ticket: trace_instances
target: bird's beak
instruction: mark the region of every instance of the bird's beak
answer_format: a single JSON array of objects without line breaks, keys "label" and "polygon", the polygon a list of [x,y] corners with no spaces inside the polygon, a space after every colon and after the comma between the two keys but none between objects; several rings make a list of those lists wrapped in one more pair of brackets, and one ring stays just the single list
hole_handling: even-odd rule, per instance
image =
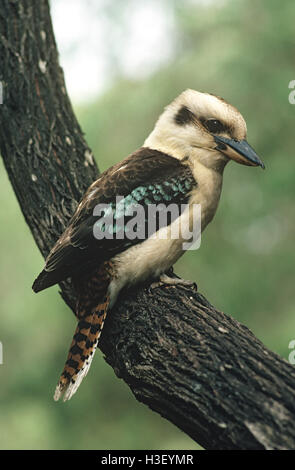
[{"label": "bird's beak", "polygon": [[265,166],[262,160],[258,156],[254,150],[248,143],[245,139],[240,141],[219,136],[214,135],[214,140],[219,145],[215,148],[225,154],[228,157],[242,164],[250,166],[261,166],[264,170]]}]

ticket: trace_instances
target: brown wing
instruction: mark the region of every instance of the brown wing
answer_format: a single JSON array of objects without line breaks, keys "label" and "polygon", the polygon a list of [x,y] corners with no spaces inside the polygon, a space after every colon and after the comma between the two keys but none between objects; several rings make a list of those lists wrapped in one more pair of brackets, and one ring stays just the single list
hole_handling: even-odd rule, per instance
[{"label": "brown wing", "polygon": [[[116,202],[116,196],[124,197],[124,204],[141,204],[146,210],[149,204],[169,204],[173,202],[179,205],[184,204],[188,200],[190,192],[196,183],[189,167],[178,160],[161,152],[146,148],[142,148],[105,172],[88,188],[67,228],[50,252],[44,269],[33,284],[33,290],[37,292],[78,273],[86,272],[136,243],[141,243],[143,239],[135,239],[131,240],[123,227],[123,236],[119,238],[115,236],[99,240],[94,237],[93,232],[94,225],[98,222],[98,217],[93,214],[94,209],[99,203],[110,207],[114,214],[117,209]],[[142,224],[148,224],[147,214]],[[111,227],[106,226],[104,230],[108,231]]]}]

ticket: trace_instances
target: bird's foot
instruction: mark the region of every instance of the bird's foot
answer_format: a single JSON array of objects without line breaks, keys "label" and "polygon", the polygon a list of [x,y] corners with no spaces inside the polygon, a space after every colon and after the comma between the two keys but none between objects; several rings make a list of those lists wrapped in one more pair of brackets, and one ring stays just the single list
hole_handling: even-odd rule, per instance
[{"label": "bird's foot", "polygon": [[162,274],[159,279],[158,281],[153,282],[150,286],[151,289],[156,289],[154,288],[160,287],[164,285],[176,286],[177,285],[189,286],[193,286],[197,287],[195,282],[189,280],[185,280],[181,278],[174,278],[170,277],[166,274]]}]

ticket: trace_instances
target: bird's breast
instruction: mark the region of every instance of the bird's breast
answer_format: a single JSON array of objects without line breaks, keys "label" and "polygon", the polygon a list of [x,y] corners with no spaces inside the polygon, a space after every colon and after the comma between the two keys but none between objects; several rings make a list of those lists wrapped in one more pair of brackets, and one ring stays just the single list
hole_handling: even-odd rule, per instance
[{"label": "bird's breast", "polygon": [[[156,278],[162,273],[167,271],[178,259],[186,250],[185,246],[190,243],[189,236],[193,233],[196,226],[196,213],[194,210],[194,204],[201,205],[201,222],[200,231],[203,231],[207,225],[212,219],[216,211],[219,201],[222,183],[222,176],[214,171],[206,169],[201,169],[198,173],[196,189],[192,190],[188,205],[180,216],[169,227],[164,227],[153,236],[115,256],[112,260],[116,267],[117,274],[110,286],[110,290],[111,304],[113,304],[120,290],[127,285],[132,285],[150,278]],[[194,233],[194,241],[197,238]]]},{"label": "bird's breast", "polygon": [[222,186],[222,174],[214,170],[207,168],[200,164],[195,164],[192,170],[197,183],[196,188],[192,191],[189,203],[192,205],[195,204],[200,204],[201,208],[201,230],[203,231],[214,216],[217,209],[220,198]]}]

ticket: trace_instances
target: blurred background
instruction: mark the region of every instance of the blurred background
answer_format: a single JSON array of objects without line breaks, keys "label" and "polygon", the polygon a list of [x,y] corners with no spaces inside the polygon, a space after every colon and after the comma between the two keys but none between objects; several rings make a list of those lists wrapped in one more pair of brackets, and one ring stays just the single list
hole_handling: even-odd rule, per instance
[{"label": "blurred background", "polygon": [[[175,271],[184,278],[196,280],[200,290],[214,305],[248,326],[268,347],[288,359],[288,343],[295,338],[294,291],[294,237],[295,231],[294,186],[295,168],[294,145],[294,126],[295,106],[289,103],[289,82],[295,78],[294,58],[295,54],[294,33],[295,2],[286,0],[282,3],[275,0],[124,0],[51,0],[52,18],[68,90],[86,138],[96,157],[101,172],[142,145],[164,106],[186,88],[218,94],[239,108],[248,123],[248,140],[265,162],[266,170],[231,164],[226,168],[221,202],[214,221],[204,232],[200,250],[188,252],[178,263]],[[0,340],[3,345],[3,363],[0,367],[0,448],[9,449],[196,449],[196,443],[167,421],[137,402],[126,385],[115,377],[113,370],[105,363],[100,352],[96,354],[90,373],[73,399],[65,404],[54,402],[52,396],[68,350],[75,324],[74,317],[60,298],[57,286],[35,296],[31,290],[32,281],[44,263],[25,223],[1,161],[0,176],[0,250]]]}]

